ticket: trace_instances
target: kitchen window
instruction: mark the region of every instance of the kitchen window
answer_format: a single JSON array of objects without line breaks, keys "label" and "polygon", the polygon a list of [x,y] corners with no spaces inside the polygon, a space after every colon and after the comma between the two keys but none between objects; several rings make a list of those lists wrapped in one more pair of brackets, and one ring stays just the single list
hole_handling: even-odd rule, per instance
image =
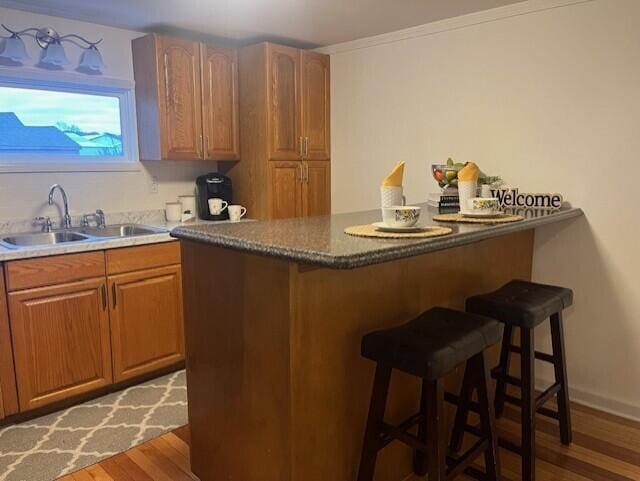
[{"label": "kitchen window", "polygon": [[65,73],[69,80],[57,76],[56,80],[13,76],[7,77],[0,73],[0,172],[93,171],[138,170],[137,139],[135,128],[134,99],[133,85],[126,82],[101,79],[78,83],[75,77]]}]

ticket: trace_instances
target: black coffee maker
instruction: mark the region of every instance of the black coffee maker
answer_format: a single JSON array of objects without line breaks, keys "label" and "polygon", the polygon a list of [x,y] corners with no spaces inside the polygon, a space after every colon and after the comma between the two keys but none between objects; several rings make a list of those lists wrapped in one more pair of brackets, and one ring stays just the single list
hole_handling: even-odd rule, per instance
[{"label": "black coffee maker", "polygon": [[231,205],[232,201],[232,182],[230,178],[224,175],[217,173],[210,173],[198,177],[196,181],[198,212],[199,217],[204,220],[226,220],[229,218],[228,209],[223,210],[219,215],[212,215],[209,209],[208,200],[214,198],[219,198]]}]

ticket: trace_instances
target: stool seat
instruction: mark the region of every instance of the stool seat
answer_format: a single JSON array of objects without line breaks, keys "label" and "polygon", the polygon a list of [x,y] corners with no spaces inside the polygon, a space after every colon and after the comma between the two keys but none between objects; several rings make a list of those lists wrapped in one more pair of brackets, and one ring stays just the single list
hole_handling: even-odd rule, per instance
[{"label": "stool seat", "polygon": [[519,280],[513,280],[496,291],[468,298],[466,302],[466,311],[487,316],[498,320],[506,324],[527,328],[533,328],[547,319],[553,314],[559,312],[573,304],[573,291],[567,288],[541,284]]},{"label": "stool seat", "polygon": [[361,347],[362,356],[382,364],[428,380],[435,380],[450,372],[456,367],[499,341],[502,333],[501,325],[495,320],[479,315],[438,307],[425,312],[415,319],[403,325],[393,328],[371,332],[363,337]]}]

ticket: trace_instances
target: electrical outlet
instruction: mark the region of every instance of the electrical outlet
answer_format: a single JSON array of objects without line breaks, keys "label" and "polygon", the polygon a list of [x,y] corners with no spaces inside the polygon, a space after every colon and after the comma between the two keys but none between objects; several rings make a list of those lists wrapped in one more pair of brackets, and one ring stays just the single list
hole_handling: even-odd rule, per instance
[{"label": "electrical outlet", "polygon": [[158,192],[158,178],[154,176],[152,176],[149,185],[149,192],[153,194],[157,194]]}]

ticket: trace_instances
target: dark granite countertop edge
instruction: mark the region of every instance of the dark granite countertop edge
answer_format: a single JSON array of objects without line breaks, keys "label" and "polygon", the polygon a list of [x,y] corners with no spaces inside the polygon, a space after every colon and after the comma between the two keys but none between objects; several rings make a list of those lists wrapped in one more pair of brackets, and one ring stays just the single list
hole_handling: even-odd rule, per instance
[{"label": "dark granite countertop edge", "polygon": [[[499,224],[472,232],[460,233],[422,240],[405,245],[390,245],[376,252],[370,252],[341,256],[331,255],[316,251],[263,243],[217,233],[194,231],[187,227],[178,227],[171,231],[171,236],[183,240],[193,241],[253,254],[262,255],[299,263],[335,269],[352,269],[429,253],[461,246],[507,234],[526,230],[582,216],[584,211],[577,208],[557,213],[552,216],[538,217],[508,224]],[[444,226],[448,223],[438,223]]]}]

